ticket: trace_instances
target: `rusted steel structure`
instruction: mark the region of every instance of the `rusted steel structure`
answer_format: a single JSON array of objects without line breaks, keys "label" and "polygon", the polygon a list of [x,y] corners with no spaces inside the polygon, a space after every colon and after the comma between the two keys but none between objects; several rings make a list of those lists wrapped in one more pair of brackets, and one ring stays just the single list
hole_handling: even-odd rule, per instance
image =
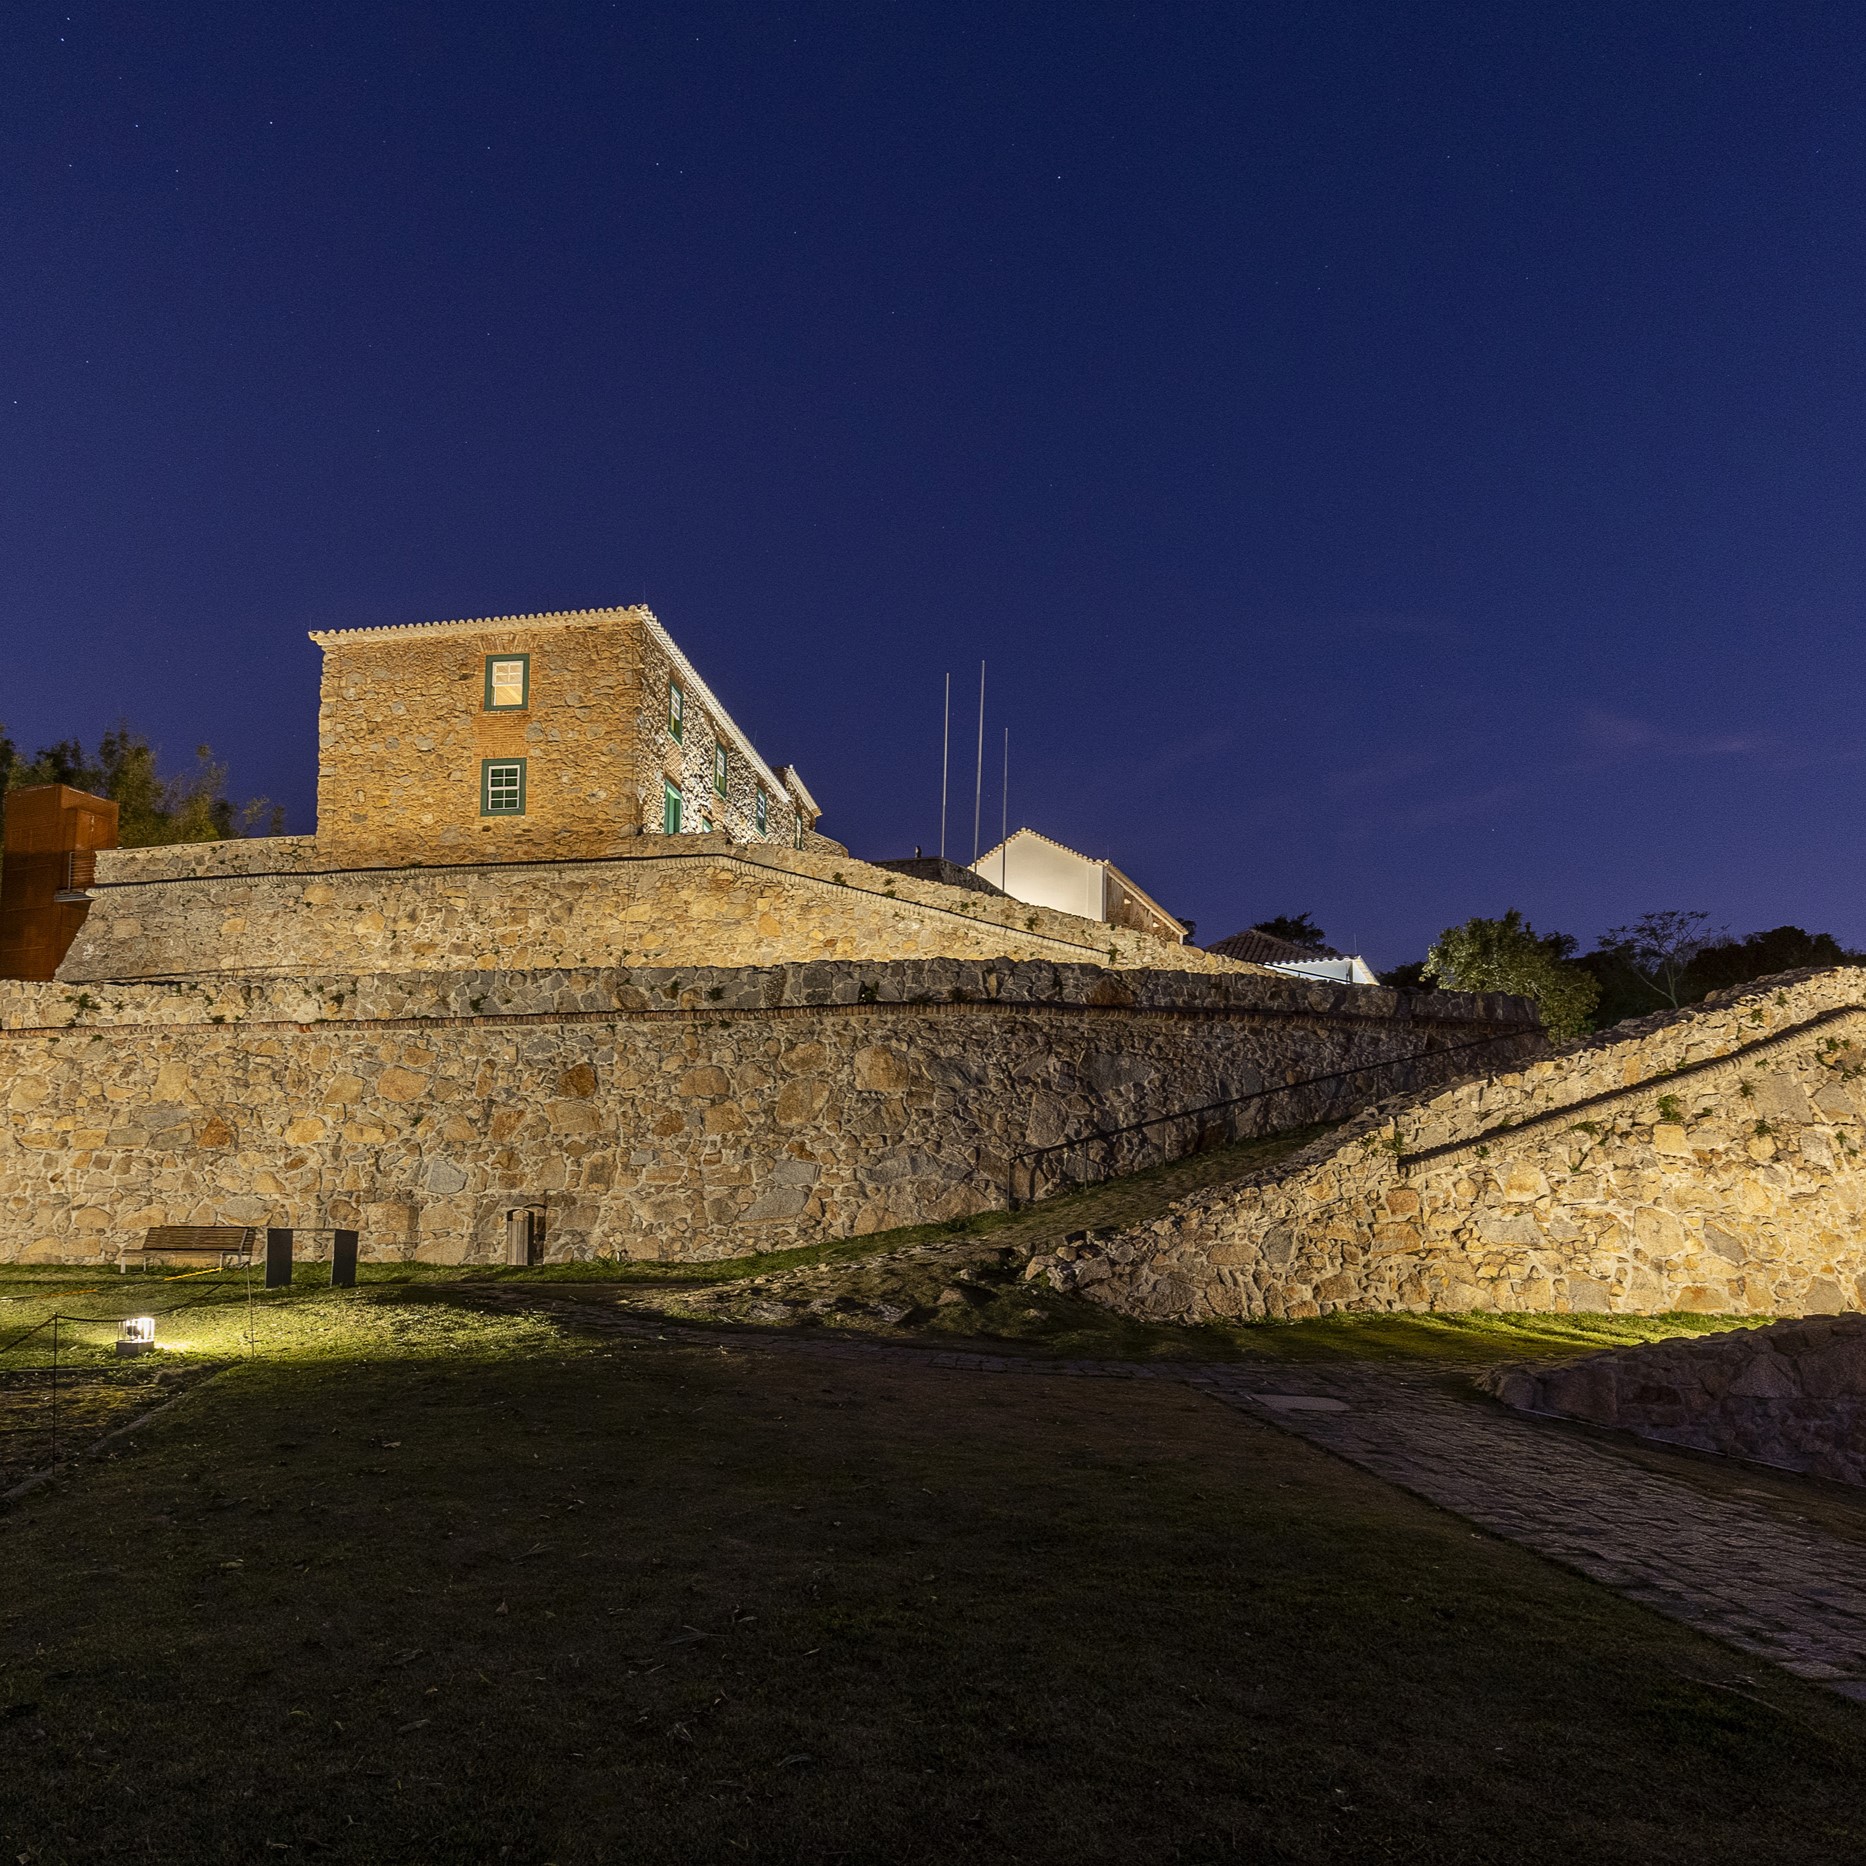
[{"label": "rusted steel structure", "polygon": [[82,896],[94,879],[96,851],[118,846],[118,804],[62,784],[16,790],[5,796],[4,863],[0,870],[0,977],[51,981],[84,920],[89,904]]}]

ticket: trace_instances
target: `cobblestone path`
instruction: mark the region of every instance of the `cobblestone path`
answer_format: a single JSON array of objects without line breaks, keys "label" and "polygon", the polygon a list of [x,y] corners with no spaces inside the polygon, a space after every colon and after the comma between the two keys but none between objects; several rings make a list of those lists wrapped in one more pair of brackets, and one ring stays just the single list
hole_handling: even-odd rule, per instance
[{"label": "cobblestone path", "polygon": [[944,1368],[999,1377],[1175,1380],[1302,1437],[1395,1485],[1736,1648],[1866,1703],[1866,1503],[1857,1540],[1820,1524],[1789,1520],[1780,1508],[1688,1481],[1563,1426],[1516,1415],[1470,1390],[1471,1368],[1357,1363],[1059,1361],[809,1334],[769,1333],[656,1324],[601,1303],[517,1291],[476,1291],[461,1296],[476,1303],[550,1310],[569,1322],[677,1345]]},{"label": "cobblestone path", "polygon": [[[1210,1367],[1184,1375],[1190,1384],[1284,1428],[1506,1539],[1516,1542],[1739,1649],[1866,1702],[1866,1546],[1818,1525],[1796,1524],[1736,1495],[1718,1494],[1621,1456],[1615,1449],[1559,1425],[1513,1415],[1495,1403],[1455,1391],[1449,1370],[1287,1367]],[[1332,1401],[1340,1410],[1290,1406],[1302,1399]]]}]

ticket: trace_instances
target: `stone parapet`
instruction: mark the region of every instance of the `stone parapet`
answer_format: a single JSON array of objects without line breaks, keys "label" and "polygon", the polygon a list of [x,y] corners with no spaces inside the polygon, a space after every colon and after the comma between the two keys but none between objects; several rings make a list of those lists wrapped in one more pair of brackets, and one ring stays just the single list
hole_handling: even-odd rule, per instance
[{"label": "stone parapet", "polygon": [[1139,970],[1120,973],[1085,965],[939,958],[878,963],[810,962],[768,967],[605,967],[462,972],[348,973],[278,979],[230,975],[201,980],[115,981],[87,984],[0,980],[0,1032],[272,1023],[354,1023],[386,1018],[451,1020],[616,1011],[638,1014],[891,1005],[991,1004],[1254,1015],[1270,1020],[1370,1025],[1454,1041],[1486,1033],[1544,1041],[1529,1001],[1498,993],[1413,992],[1352,987],[1236,968],[1226,972]]},{"label": "stone parapet", "polygon": [[318,867],[323,859],[314,836],[258,837],[116,849],[99,853],[95,879],[102,888],[173,880],[304,872]]},{"label": "stone parapet", "polygon": [[[225,973],[300,976],[373,970],[533,969],[624,962],[758,967],[797,961],[965,957],[1060,961],[1218,973],[1254,969],[1189,946],[1003,898],[900,875],[831,851],[733,843],[724,837],[642,836],[619,855],[572,861],[400,865],[365,869],[319,865],[301,837],[197,846],[193,856],[170,850],[125,852],[152,859],[117,864],[100,876],[92,907],[58,977],[76,983]],[[252,866],[277,844],[290,845],[276,870]]]}]

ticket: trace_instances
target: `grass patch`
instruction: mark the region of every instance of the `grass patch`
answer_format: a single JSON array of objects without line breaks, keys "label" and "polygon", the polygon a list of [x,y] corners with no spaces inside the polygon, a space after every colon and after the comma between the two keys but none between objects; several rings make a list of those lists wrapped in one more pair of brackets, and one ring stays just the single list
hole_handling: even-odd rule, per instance
[{"label": "grass patch", "polygon": [[1441,1315],[1342,1314],[1291,1323],[1263,1323],[1235,1331],[1272,1352],[1294,1358],[1342,1358],[1482,1363],[1579,1355],[1667,1339],[1765,1326],[1775,1318],[1672,1312],[1658,1315],[1465,1312]]},{"label": "grass patch", "polygon": [[[567,1336],[537,1318],[367,1292],[275,1298],[259,1308],[259,1357],[233,1363],[102,1461],[0,1517],[0,1703],[11,1769],[0,1812],[4,1856],[53,1863],[318,1857],[351,1861],[1102,1861],[1795,1862],[1855,1860],[1866,1848],[1866,1723],[1852,1707],[1772,1673],[1450,1518],[1283,1434],[1170,1384],[1026,1379]],[[238,1342],[243,1303],[205,1304],[185,1359]]]}]

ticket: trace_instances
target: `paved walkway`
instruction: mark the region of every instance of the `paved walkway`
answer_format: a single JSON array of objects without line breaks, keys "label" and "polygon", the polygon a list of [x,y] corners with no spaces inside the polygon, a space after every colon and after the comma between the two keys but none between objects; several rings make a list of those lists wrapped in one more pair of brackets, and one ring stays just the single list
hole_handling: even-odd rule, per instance
[{"label": "paved walkway", "polygon": [[[1446,1370],[1357,1368],[1208,1368],[1188,1377],[1191,1384],[1294,1433],[1506,1539],[1520,1544],[1731,1645],[1866,1702],[1866,1547],[1817,1526],[1794,1524],[1737,1496],[1716,1494],[1633,1461],[1562,1426],[1512,1414],[1499,1404],[1449,1391]],[[1292,1407],[1290,1400],[1333,1401],[1334,1408]]]},{"label": "paved walkway", "polygon": [[1080,1361],[937,1349],[830,1335],[731,1331],[656,1322],[599,1304],[517,1290],[460,1290],[465,1300],[551,1312],[566,1321],[667,1343],[1026,1377],[1167,1380],[1186,1384],[1259,1419],[1269,1421],[1432,1503],[1728,1644],[1866,1703],[1866,1545],[1764,1506],[1669,1475],[1561,1425],[1517,1415],[1467,1390],[1471,1369],[1427,1365]]}]

